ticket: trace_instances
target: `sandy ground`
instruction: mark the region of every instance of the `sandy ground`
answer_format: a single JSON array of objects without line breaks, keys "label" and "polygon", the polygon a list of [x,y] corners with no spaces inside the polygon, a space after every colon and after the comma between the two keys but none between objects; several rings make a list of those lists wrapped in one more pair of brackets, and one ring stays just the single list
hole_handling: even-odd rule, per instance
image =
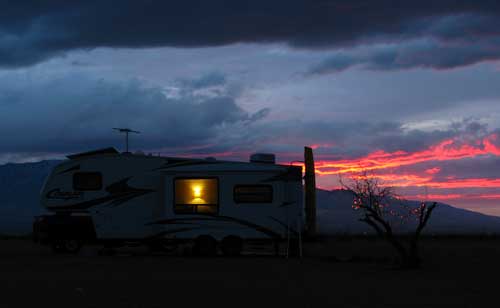
[{"label": "sandy ground", "polygon": [[149,255],[140,250],[122,252],[115,256],[98,256],[86,250],[77,256],[65,255],[52,255],[49,250],[26,241],[16,240],[1,240],[0,245],[0,307],[245,307],[486,307],[498,307],[497,303],[500,286],[500,240],[426,240],[423,244],[423,252],[426,262],[423,269],[415,271],[394,270],[386,260],[391,249],[377,241],[357,240],[310,244],[306,248],[307,257],[301,260],[279,257],[250,255],[237,258],[203,258]]}]

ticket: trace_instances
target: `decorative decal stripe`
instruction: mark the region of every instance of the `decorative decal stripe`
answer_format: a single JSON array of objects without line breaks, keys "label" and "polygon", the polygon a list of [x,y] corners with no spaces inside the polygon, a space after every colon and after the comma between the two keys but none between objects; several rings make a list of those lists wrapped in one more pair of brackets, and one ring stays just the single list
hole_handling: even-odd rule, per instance
[{"label": "decorative decal stripe", "polygon": [[301,181],[302,179],[302,171],[300,167],[292,167],[294,166],[287,168],[287,170],[269,178],[260,181],[263,182],[286,181]]},{"label": "decorative decal stripe", "polygon": [[[209,221],[216,220],[216,219],[205,217],[199,217],[195,218],[179,218],[163,219],[152,222],[146,224],[144,225],[163,224],[184,224],[188,222],[186,221]],[[210,217],[214,217],[216,216],[212,216]]]},{"label": "decorative decal stripe", "polygon": [[122,196],[112,195],[108,196],[99,198],[74,204],[62,206],[47,206],[47,208],[52,209],[59,209],[63,210],[68,209],[74,209],[76,210],[87,209],[96,205],[98,205],[115,199],[120,197]]},{"label": "decorative decal stripe", "polygon": [[161,237],[165,235],[173,234],[182,232],[191,231],[197,229],[201,229],[198,227],[185,227],[183,228],[177,228],[164,231],[158,233],[147,238],[148,239],[153,239]]},{"label": "decorative decal stripe", "polygon": [[158,170],[171,168],[181,166],[201,165],[210,164],[219,163],[221,162],[215,161],[208,161],[202,160],[198,161],[198,160],[193,161],[189,160],[190,161],[183,161],[172,163],[167,163],[160,167],[153,169],[154,170]]},{"label": "decorative decal stripe", "polygon": [[281,207],[285,207],[295,203],[297,202],[291,202],[287,201],[289,202],[284,202],[280,205],[278,206]]},{"label": "decorative decal stripe", "polygon": [[209,217],[205,217],[183,218],[165,219],[146,224],[146,225],[159,224],[176,224],[188,221],[223,221],[234,222],[244,226],[248,227],[265,234],[270,237],[277,239],[281,239],[281,235],[269,229],[251,222],[244,220],[232,217],[226,216],[211,216]]},{"label": "decorative decal stripe", "polygon": [[47,206],[47,208],[52,209],[73,209],[77,210],[88,209],[91,207],[98,205],[123,197],[123,193],[119,195],[111,195],[104,197],[94,199],[87,201],[81,202],[79,203],[62,206]]},{"label": "decorative decal stripe", "polygon": [[276,217],[269,216],[269,218],[273,220],[279,224],[284,227],[284,228],[286,232],[289,228],[289,230],[296,235],[298,235],[298,232],[294,229],[293,228],[288,226],[283,222],[275,218]]},{"label": "decorative decal stripe", "polygon": [[51,190],[47,192],[46,197],[48,199],[71,200],[69,199],[78,199],[82,197],[82,193],[78,191],[62,191],[58,188]]},{"label": "decorative decal stripe", "polygon": [[269,236],[273,238],[280,239],[281,237],[279,234],[269,229],[264,227],[245,220],[240,219],[232,217],[224,216],[218,216],[218,217],[232,221],[239,223],[248,227],[252,228]]},{"label": "decorative decal stripe", "polygon": [[147,190],[149,191],[144,190],[146,191],[137,192],[133,192],[128,195],[119,198],[111,203],[110,206],[115,207],[123,204],[126,202],[131,200],[135,198],[146,194],[150,192],[152,192],[155,190]]},{"label": "decorative decal stripe", "polygon": [[122,204],[132,199],[155,191],[151,189],[143,189],[130,187],[127,182],[131,179],[128,177],[112,184],[106,187],[106,191],[110,194],[107,196],[103,197],[64,206],[47,206],[47,208],[57,210],[55,209],[68,210],[79,210],[88,209],[91,207],[105,203],[110,201],[114,201],[109,205],[114,207]]}]

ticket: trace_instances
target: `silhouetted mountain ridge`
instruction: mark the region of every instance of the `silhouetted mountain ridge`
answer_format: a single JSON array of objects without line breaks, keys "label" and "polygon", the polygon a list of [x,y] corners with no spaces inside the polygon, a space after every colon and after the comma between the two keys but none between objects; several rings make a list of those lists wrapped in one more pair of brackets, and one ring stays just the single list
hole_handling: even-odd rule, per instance
[{"label": "silhouetted mountain ridge", "polygon": [[33,216],[40,214],[43,210],[39,205],[39,196],[40,190],[46,177],[50,171],[59,161],[53,160],[31,163],[12,163],[0,165],[0,233],[25,233],[30,232],[33,220]]},{"label": "silhouetted mountain ridge", "polygon": [[[352,210],[353,195],[351,191],[345,190],[334,190],[330,191],[317,189],[317,216],[320,233],[356,233],[373,232],[372,228],[365,223],[358,220],[362,217],[362,210]],[[491,216],[459,208],[443,203],[438,203],[438,207],[434,211],[432,216],[425,230],[428,233],[451,233],[455,234],[470,233],[500,233],[500,217]],[[416,220],[411,220],[395,229],[404,232],[410,230],[414,230]],[[415,207],[419,205],[420,201],[403,201],[405,205]]]},{"label": "silhouetted mountain ridge", "polygon": [[[45,178],[53,167],[61,161],[52,160],[33,163],[10,164],[0,165],[0,233],[11,233],[18,234],[30,232],[33,216],[38,215],[44,212],[39,203],[39,194]],[[359,221],[361,213],[353,210],[351,206],[353,197],[351,192],[344,190],[337,190],[329,191],[318,189],[317,193],[318,219],[319,231],[323,233],[355,233],[372,232],[369,226]],[[500,233],[500,217],[490,216],[458,208],[445,204],[440,204],[430,221],[427,232],[450,233]],[[418,201],[409,201],[410,205],[418,206]]]}]

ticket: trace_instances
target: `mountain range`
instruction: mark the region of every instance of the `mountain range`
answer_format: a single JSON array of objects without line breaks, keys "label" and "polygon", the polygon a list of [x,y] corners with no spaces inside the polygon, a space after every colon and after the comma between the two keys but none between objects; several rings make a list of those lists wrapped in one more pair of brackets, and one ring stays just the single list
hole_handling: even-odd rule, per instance
[{"label": "mountain range", "polygon": [[[373,232],[372,228],[365,223],[358,220],[362,217],[362,210],[353,210],[352,205],[353,197],[353,193],[347,190],[317,190],[317,220],[319,232],[328,234],[337,233],[351,233],[356,234]],[[423,233],[452,234],[477,234],[500,233],[500,217],[487,215],[472,211],[454,207],[450,205],[442,203],[438,203]],[[413,230],[416,223],[416,216],[414,218],[395,228],[396,231],[403,231]],[[409,207],[416,207],[420,205],[421,201],[404,200],[406,201],[398,201]]]},{"label": "mountain range", "polygon": [[[0,165],[0,233],[7,234],[21,234],[30,232],[34,216],[45,212],[39,205],[39,194],[45,178],[51,170],[59,161],[52,160],[32,163],[8,164]],[[372,232],[371,228],[359,220],[361,213],[352,209],[353,194],[346,190],[334,190],[330,191],[317,189],[317,219],[319,232],[328,234],[337,233],[351,233],[355,234]],[[438,233],[472,234],[481,233],[500,233],[500,217],[490,216],[440,203],[429,222],[425,232]],[[404,201],[410,206],[417,206],[420,202],[414,201]]]}]

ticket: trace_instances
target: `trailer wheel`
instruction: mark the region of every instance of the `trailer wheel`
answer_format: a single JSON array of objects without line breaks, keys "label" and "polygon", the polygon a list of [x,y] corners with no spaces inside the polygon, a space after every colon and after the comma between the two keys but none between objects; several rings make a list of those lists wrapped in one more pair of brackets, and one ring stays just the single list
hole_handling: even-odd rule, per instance
[{"label": "trailer wheel", "polygon": [[64,242],[63,240],[64,251],[73,254],[77,254],[79,251],[82,245],[82,244],[80,241],[76,240],[65,240]]},{"label": "trailer wheel", "polygon": [[198,237],[195,241],[194,250],[195,255],[202,256],[215,256],[217,253],[217,244],[216,240],[212,237],[207,235],[203,235]]},{"label": "trailer wheel", "polygon": [[52,242],[51,247],[53,252],[57,254],[66,253],[74,254],[78,253],[82,245],[81,241],[75,240],[60,240],[58,241]]},{"label": "trailer wheel", "polygon": [[230,257],[239,256],[241,253],[243,244],[241,238],[236,236],[227,236],[222,240],[221,245],[221,249],[224,255],[227,256],[232,256]]},{"label": "trailer wheel", "polygon": [[62,242],[63,241],[54,241],[56,242],[52,242],[51,245],[52,252],[56,254],[60,254],[65,252],[64,246]]},{"label": "trailer wheel", "polygon": [[116,250],[111,246],[104,246],[98,251],[98,255],[103,256],[112,256],[116,254]]},{"label": "trailer wheel", "polygon": [[151,252],[157,252],[170,253],[174,251],[178,248],[178,243],[174,241],[164,239],[166,240],[160,240],[148,243],[148,247]]}]

